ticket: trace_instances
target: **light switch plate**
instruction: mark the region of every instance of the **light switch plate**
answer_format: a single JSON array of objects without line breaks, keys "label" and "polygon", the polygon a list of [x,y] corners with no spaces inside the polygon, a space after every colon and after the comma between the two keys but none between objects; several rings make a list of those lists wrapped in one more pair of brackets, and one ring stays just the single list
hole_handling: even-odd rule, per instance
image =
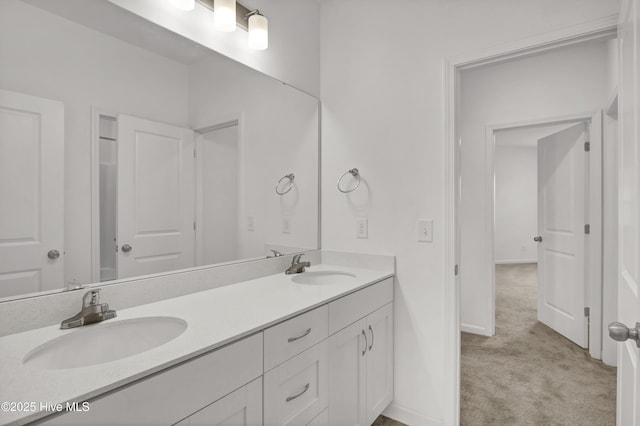
[{"label": "light switch plate", "polygon": [[433,219],[419,219],[418,222],[418,242],[433,242]]},{"label": "light switch plate", "polygon": [[361,239],[367,239],[368,237],[368,219],[366,218],[360,218],[356,220],[356,238]]},{"label": "light switch plate", "polygon": [[254,217],[252,216],[247,216],[247,231],[254,231]]},{"label": "light switch plate", "polygon": [[291,218],[286,216],[285,215],[282,219],[282,233],[286,234],[290,234],[291,232]]}]

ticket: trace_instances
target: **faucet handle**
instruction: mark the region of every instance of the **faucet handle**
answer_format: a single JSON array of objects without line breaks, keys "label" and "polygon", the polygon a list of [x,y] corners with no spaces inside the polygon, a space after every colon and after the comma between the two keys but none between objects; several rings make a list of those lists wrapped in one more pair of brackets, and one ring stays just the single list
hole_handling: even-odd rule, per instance
[{"label": "faucet handle", "polygon": [[83,307],[99,305],[100,295],[100,289],[94,289],[85,293],[83,297]]},{"label": "faucet handle", "polygon": [[292,260],[292,264],[296,264],[299,263],[301,258],[304,254],[305,253],[302,253],[294,255]]}]

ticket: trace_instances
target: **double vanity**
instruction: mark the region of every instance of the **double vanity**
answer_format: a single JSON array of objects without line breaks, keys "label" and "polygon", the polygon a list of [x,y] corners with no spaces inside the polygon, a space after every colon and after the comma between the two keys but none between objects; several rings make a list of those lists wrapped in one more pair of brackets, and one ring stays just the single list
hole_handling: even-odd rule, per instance
[{"label": "double vanity", "polygon": [[[93,424],[158,424],[175,425],[223,424],[272,425],[371,424],[393,399],[393,257],[381,263],[378,256],[369,260],[363,255],[351,256],[358,261],[325,263],[340,257],[334,254],[301,272],[288,274],[281,272],[168,299],[117,310],[116,318],[63,331],[58,324],[0,337],[1,400],[15,402],[17,410],[0,412],[0,424],[88,425]],[[68,403],[76,402],[75,411],[57,413],[59,403],[66,409]],[[76,291],[78,308],[83,294],[91,296],[96,290]],[[36,403],[36,410],[16,405],[20,403]],[[246,268],[257,267],[248,262]]]}]

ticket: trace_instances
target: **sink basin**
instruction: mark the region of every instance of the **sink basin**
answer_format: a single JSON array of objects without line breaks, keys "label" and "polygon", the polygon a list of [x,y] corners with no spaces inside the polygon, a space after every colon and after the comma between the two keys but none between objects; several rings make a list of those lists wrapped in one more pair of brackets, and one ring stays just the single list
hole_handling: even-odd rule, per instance
[{"label": "sink basin", "polygon": [[170,341],[182,334],[187,329],[187,323],[182,319],[171,317],[145,317],[109,323],[107,322],[83,327],[63,336],[48,341],[33,350],[25,356],[23,363],[28,366],[45,369],[69,369],[99,364],[118,360],[150,350]]},{"label": "sink basin", "polygon": [[308,271],[298,274],[292,277],[292,281],[299,284],[314,285],[336,284],[348,282],[355,279],[355,275],[350,273],[338,271]]}]

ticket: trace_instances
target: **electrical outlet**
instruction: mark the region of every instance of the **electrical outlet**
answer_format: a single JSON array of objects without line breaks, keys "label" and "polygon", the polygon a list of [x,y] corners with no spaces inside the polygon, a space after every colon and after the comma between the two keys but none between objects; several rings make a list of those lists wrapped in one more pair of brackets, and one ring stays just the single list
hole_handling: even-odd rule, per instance
[{"label": "electrical outlet", "polygon": [[366,218],[360,218],[356,220],[356,238],[361,239],[367,239],[368,237],[368,219]]},{"label": "electrical outlet", "polygon": [[247,216],[247,231],[253,231],[255,230],[254,225],[254,217],[252,216]]},{"label": "electrical outlet", "polygon": [[286,234],[290,234],[291,232],[291,218],[286,216],[282,218],[282,233]]},{"label": "electrical outlet", "polygon": [[418,242],[433,242],[433,220],[429,219],[420,219],[418,222]]}]

